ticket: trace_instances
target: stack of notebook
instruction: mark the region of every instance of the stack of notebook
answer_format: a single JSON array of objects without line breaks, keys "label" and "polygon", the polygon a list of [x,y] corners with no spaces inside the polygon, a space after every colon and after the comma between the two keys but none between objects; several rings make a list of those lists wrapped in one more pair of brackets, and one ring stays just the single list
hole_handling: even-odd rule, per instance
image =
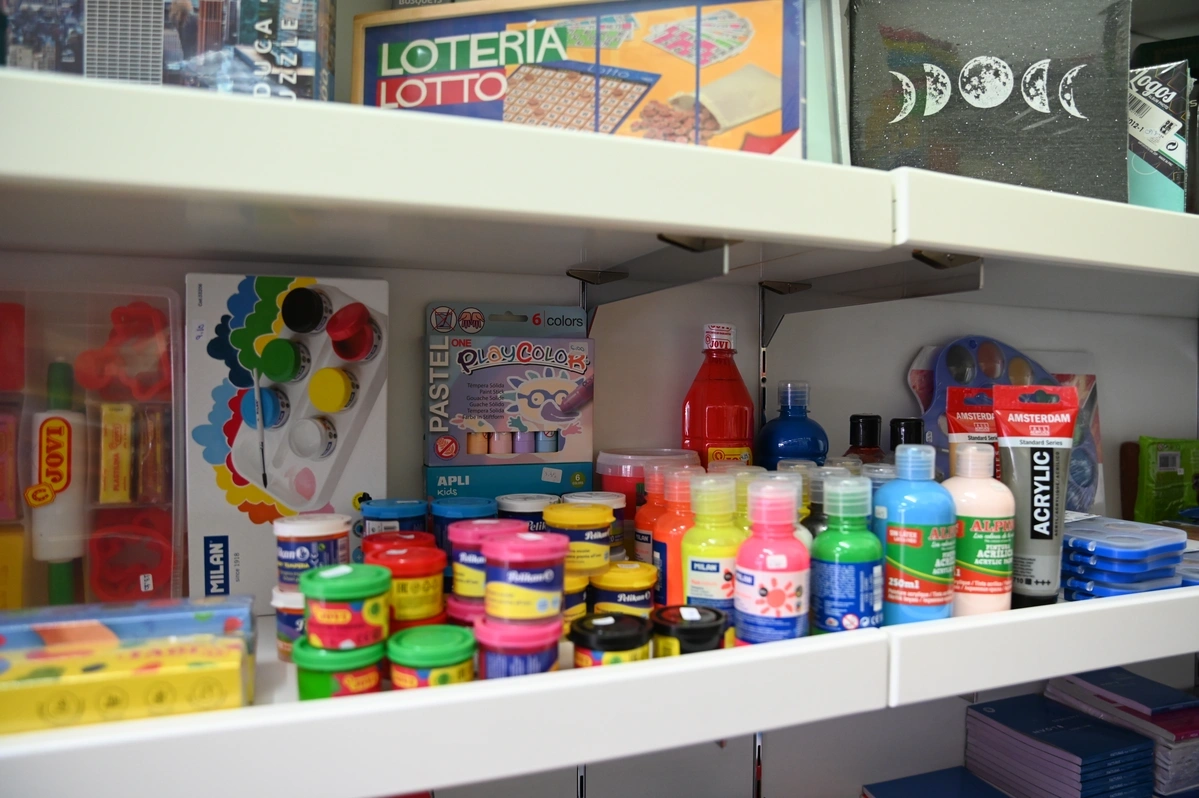
[{"label": "stack of notebook", "polygon": [[1005,798],[1004,794],[972,774],[963,767],[956,767],[862,786],[861,798]]},{"label": "stack of notebook", "polygon": [[1199,697],[1134,674],[1122,668],[1109,668],[1050,681],[1045,692],[1047,697],[1098,718],[1146,736],[1155,743],[1155,788],[1158,795],[1174,795],[1199,788]]},{"label": "stack of notebook", "polygon": [[1014,798],[1152,798],[1154,787],[1154,743],[1144,736],[1103,721],[1039,695],[1026,695],[972,705],[967,712],[966,767],[973,773]]}]

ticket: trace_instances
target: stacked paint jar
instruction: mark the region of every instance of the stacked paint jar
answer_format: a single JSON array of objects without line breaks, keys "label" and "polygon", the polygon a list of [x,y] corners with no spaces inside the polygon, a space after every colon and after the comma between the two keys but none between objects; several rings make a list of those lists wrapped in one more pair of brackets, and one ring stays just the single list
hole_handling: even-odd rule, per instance
[{"label": "stacked paint jar", "polygon": [[571,504],[590,504],[608,507],[612,511],[613,520],[610,526],[609,543],[609,562],[623,562],[627,557],[625,539],[625,517],[627,500],[623,493],[608,491],[589,491],[565,494],[562,498],[563,502]]},{"label": "stacked paint jar", "polygon": [[304,638],[295,641],[291,654],[298,670],[298,685],[301,700],[377,692],[381,686],[379,664],[384,656],[384,642],[388,636],[391,572],[381,566],[339,564],[308,571],[300,579],[300,589],[305,599]]},{"label": "stacked paint jar", "polygon": [[276,634],[278,658],[284,661],[291,661],[294,643],[300,637],[303,626],[304,600],[299,591],[300,580],[306,572],[327,566],[349,563],[351,556],[351,517],[338,514],[307,514],[277,519],[272,526],[276,538],[278,586],[272,592],[272,605],[276,610]]},{"label": "stacked paint jar", "polygon": [[530,532],[540,532],[545,531],[545,524],[543,518],[543,512],[546,507],[559,502],[559,497],[551,494],[529,493],[525,494],[509,494],[496,497],[499,518],[511,518],[526,522]]},{"label": "stacked paint jar", "polygon": [[479,676],[484,679],[539,673],[557,669],[558,643],[561,636],[565,564],[571,542],[566,535],[552,533],[511,532],[489,535],[482,540],[481,552],[485,561],[484,616],[475,623],[474,631],[479,645]]},{"label": "stacked paint jar", "polygon": [[451,549],[452,593],[458,600],[481,605],[484,601],[486,577],[486,560],[482,553],[482,544],[487,537],[497,534],[511,534],[528,531],[528,523],[514,518],[488,518],[458,521],[449,524],[447,534]]},{"label": "stacked paint jar", "polygon": [[447,593],[451,589],[452,574],[449,564],[449,559],[451,552],[448,536],[448,528],[451,523],[462,520],[485,518],[495,518],[497,514],[497,502],[492,499],[472,497],[449,497],[436,499],[430,502],[431,527],[429,531],[434,535],[437,545],[447,555],[447,563],[444,578],[444,589]]},{"label": "stacked paint jar", "polygon": [[392,630],[396,631],[416,626],[446,623],[443,587],[443,575],[447,557],[439,548],[416,546],[372,551],[367,557],[367,563],[385,568],[390,573],[390,609]]},{"label": "stacked paint jar", "polygon": [[570,572],[589,576],[607,571],[610,560],[610,544],[611,526],[615,517],[611,508],[601,505],[564,503],[547,506],[543,513],[547,532],[561,534],[569,538],[569,551],[566,558],[566,568]]},{"label": "stacked paint jar", "polygon": [[362,534],[364,539],[379,533],[397,531],[425,531],[428,506],[424,500],[404,499],[375,499],[362,502],[363,527]]}]

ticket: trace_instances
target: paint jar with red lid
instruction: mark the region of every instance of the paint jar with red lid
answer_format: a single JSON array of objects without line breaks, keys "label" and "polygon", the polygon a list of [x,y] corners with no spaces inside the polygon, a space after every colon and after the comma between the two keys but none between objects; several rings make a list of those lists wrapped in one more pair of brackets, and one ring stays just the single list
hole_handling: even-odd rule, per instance
[{"label": "paint jar with red lid", "polygon": [[444,608],[442,574],[447,561],[445,553],[439,549],[422,546],[377,550],[366,555],[365,559],[368,564],[383,566],[391,572],[391,618],[393,630],[404,628],[415,621],[424,621],[442,615]]},{"label": "paint jar with red lid", "polygon": [[510,624],[485,616],[475,624],[474,630],[479,649],[478,673],[480,679],[502,678],[554,671],[558,669],[558,646],[562,631],[562,623],[560,619],[523,624]]},{"label": "paint jar with red lid", "polygon": [[492,535],[524,532],[528,531],[528,523],[517,519],[503,519],[489,518],[464,520],[450,523],[447,528],[447,536],[450,543],[450,559],[452,571],[452,593],[463,600],[483,603],[485,593],[486,559],[482,553],[483,540]]},{"label": "paint jar with red lid", "polygon": [[343,360],[354,362],[365,362],[374,358],[381,349],[383,338],[381,329],[371,316],[369,311],[363,303],[357,302],[345,306],[332,315],[326,326],[326,332],[331,340],[334,353]]},{"label": "paint jar with red lid", "polygon": [[389,549],[400,549],[417,547],[424,548],[437,548],[435,537],[430,533],[422,531],[391,531],[366,535],[362,538],[361,545],[364,558],[373,553],[385,551]]},{"label": "paint jar with red lid", "polygon": [[487,536],[482,545],[482,553],[486,560],[485,611],[489,618],[512,624],[541,623],[548,619],[559,619],[562,612],[565,562],[571,540],[564,534],[520,532]]}]

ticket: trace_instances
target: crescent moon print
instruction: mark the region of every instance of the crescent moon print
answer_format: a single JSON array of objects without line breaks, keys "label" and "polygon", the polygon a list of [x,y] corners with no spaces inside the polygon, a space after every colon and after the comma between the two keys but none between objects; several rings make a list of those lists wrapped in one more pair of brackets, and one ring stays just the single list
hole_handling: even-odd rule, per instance
[{"label": "crescent moon print", "polygon": [[1080,119],[1087,119],[1087,117],[1078,110],[1075,101],[1075,91],[1074,82],[1075,78],[1081,70],[1088,65],[1084,64],[1075,67],[1066,72],[1059,85],[1059,99],[1062,105],[1071,115]]},{"label": "crescent moon print", "polygon": [[1051,112],[1049,96],[1047,91],[1048,81],[1048,70],[1052,59],[1047,59],[1037,62],[1030,66],[1021,79],[1021,93],[1024,100],[1030,108],[1041,113],[1047,114]]},{"label": "crescent moon print", "polygon": [[914,85],[908,77],[898,72],[891,71],[891,74],[900,80],[903,97],[903,103],[900,112],[889,124],[893,124],[906,118],[914,108],[916,100],[916,93]]},{"label": "crescent moon print", "polygon": [[926,76],[927,91],[924,116],[931,116],[942,110],[948,102],[952,93],[952,82],[948,74],[941,68],[933,64],[925,63],[923,65]]},{"label": "crescent moon print", "polygon": [[1014,87],[1014,75],[1009,65],[1001,59],[991,56],[979,56],[966,63],[959,76],[959,89],[964,99],[973,106],[979,108],[994,108],[1008,99]]}]

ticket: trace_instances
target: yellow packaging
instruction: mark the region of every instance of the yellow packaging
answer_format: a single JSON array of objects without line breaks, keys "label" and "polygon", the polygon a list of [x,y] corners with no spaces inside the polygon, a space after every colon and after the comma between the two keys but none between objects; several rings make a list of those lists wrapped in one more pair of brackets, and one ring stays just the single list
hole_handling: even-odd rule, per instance
[{"label": "yellow packaging", "polygon": [[132,406],[128,404],[103,404],[101,410],[99,500],[99,504],[129,504],[131,500],[132,434],[133,416]]},{"label": "yellow packaging", "polygon": [[11,610],[23,608],[24,584],[24,529],[19,525],[0,525],[0,610]]},{"label": "yellow packaging", "polygon": [[248,663],[243,639],[238,638],[201,636],[186,638],[160,638],[135,644],[103,643],[64,644],[0,653],[0,733],[34,730],[237,707],[246,703],[244,688]]}]

